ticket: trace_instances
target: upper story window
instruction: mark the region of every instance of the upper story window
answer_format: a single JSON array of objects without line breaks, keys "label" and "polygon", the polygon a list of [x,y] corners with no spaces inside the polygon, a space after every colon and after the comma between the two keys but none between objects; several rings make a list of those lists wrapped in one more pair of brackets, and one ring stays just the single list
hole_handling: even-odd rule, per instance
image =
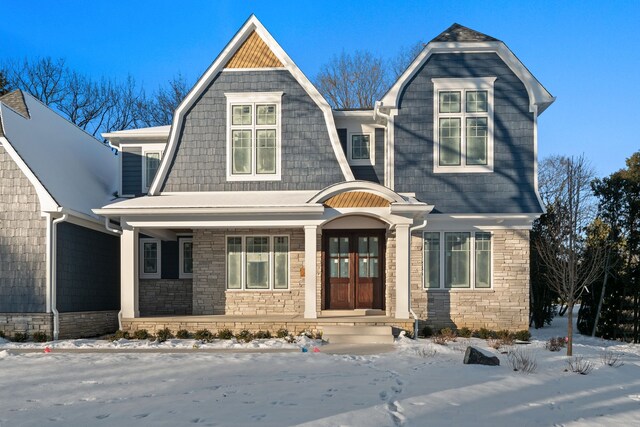
[{"label": "upper story window", "polygon": [[162,156],[162,151],[144,151],[143,160],[143,191],[148,191],[151,185],[159,167]]},{"label": "upper story window", "polygon": [[364,132],[355,132],[349,134],[347,144],[348,158],[349,164],[357,166],[362,165],[375,165],[375,154],[374,141],[372,133]]},{"label": "upper story window", "polygon": [[276,93],[243,93],[225,94],[227,98],[227,180],[239,181],[279,180],[281,176],[281,104],[282,92]]},{"label": "upper story window", "polygon": [[434,88],[434,172],[438,173],[457,172],[493,172],[493,87],[496,77],[485,77],[483,78],[433,78]]}]

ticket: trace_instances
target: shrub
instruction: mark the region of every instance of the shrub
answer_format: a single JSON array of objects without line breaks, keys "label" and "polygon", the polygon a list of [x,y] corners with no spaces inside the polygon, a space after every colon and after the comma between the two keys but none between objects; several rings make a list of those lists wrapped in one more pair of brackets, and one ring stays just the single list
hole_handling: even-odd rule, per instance
[{"label": "shrub", "polygon": [[27,341],[29,336],[28,333],[15,332],[13,337],[13,341],[18,342],[25,342]]},{"label": "shrub", "polygon": [[6,336],[4,332],[5,331],[0,330],[0,338],[6,338]]},{"label": "shrub", "polygon": [[181,339],[188,339],[192,336],[191,335],[188,330],[183,329],[181,329],[176,332],[176,338]]},{"label": "shrub", "polygon": [[234,336],[233,332],[229,329],[225,329],[227,328],[223,329],[218,331],[218,335],[219,339],[228,340],[232,339]]},{"label": "shrub", "polygon": [[205,342],[211,342],[214,338],[215,340],[215,334],[214,334],[207,329],[200,329],[202,330],[197,330],[194,335],[194,339],[202,341]]},{"label": "shrub", "polygon": [[581,374],[582,375],[588,375],[593,369],[593,364],[579,356],[577,356],[567,361],[568,365],[568,370],[572,372]]},{"label": "shrub", "polygon": [[429,358],[435,356],[437,353],[436,349],[430,349],[426,347],[420,347],[416,349],[415,348],[416,355],[423,358]]},{"label": "shrub", "polygon": [[494,339],[498,337],[495,331],[492,331],[485,328],[480,328],[479,330],[475,330],[473,333],[474,337],[487,340],[488,339],[494,338]]},{"label": "shrub", "polygon": [[269,339],[273,337],[269,331],[260,331],[262,330],[255,332],[254,337],[256,339]]},{"label": "shrub", "polygon": [[277,338],[285,338],[289,336],[289,332],[288,330],[284,328],[280,328],[276,333]]},{"label": "shrub", "polygon": [[565,345],[565,339],[562,337],[551,337],[546,343],[544,347],[550,351],[560,351]]},{"label": "shrub", "polygon": [[447,327],[448,328],[444,328],[439,331],[439,335],[445,338],[446,340],[451,341],[455,341],[457,336],[456,332],[452,329]]},{"label": "shrub", "polygon": [[322,340],[323,334],[323,332],[321,331],[317,331],[314,335],[314,339],[318,340]]},{"label": "shrub", "polygon": [[457,334],[459,337],[466,338],[471,338],[472,334],[472,331],[467,327],[463,327],[457,330]]},{"label": "shrub", "polygon": [[130,336],[129,332],[120,330],[117,330],[113,336],[114,339],[112,340],[125,339],[129,339],[130,337]]},{"label": "shrub", "polygon": [[530,334],[529,330],[520,330],[515,333],[514,336],[515,339],[521,341],[529,341],[531,337],[531,332]]},{"label": "shrub", "polygon": [[174,338],[174,336],[170,330],[171,329],[164,327],[166,328],[156,331],[156,337],[159,342],[164,342],[169,339]]},{"label": "shrub", "polygon": [[448,340],[442,335],[436,335],[432,337],[432,342],[435,344],[442,345],[446,345]]},{"label": "shrub", "polygon": [[46,342],[48,341],[48,337],[46,333],[41,331],[37,331],[33,333],[32,337],[35,342]]},{"label": "shrub", "polygon": [[608,350],[605,350],[601,355],[601,361],[603,365],[609,366],[615,368],[621,367],[624,363],[620,360],[620,355]]},{"label": "shrub", "polygon": [[537,368],[537,362],[535,358],[527,351],[519,347],[517,347],[510,350],[507,354],[507,360],[510,367],[515,371],[529,374],[534,372]]},{"label": "shrub", "polygon": [[499,339],[489,339],[488,341],[487,339],[488,346],[497,350],[502,346],[502,341]]},{"label": "shrub", "polygon": [[145,329],[138,329],[140,330],[136,330],[133,334],[133,338],[139,340],[144,340],[152,338],[152,335]]},{"label": "shrub", "polygon": [[238,341],[250,342],[253,338],[253,334],[247,330],[245,329],[241,331],[235,336]]},{"label": "shrub", "polygon": [[433,329],[429,326],[424,326],[421,331],[423,337],[427,338],[433,336]]}]

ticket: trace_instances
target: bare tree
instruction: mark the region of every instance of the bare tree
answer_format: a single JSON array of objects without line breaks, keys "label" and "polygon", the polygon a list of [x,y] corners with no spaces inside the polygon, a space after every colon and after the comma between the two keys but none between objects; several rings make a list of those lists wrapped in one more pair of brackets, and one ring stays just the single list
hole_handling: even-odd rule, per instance
[{"label": "bare tree", "polygon": [[414,44],[403,48],[402,48],[395,58],[392,59],[390,63],[390,72],[394,80],[397,80],[401,75],[414,60],[423,49],[424,49],[425,45],[423,41],[419,41]]},{"label": "bare tree", "polygon": [[6,77],[6,73],[4,70],[0,69],[0,96],[4,95],[10,91],[9,83]]},{"label": "bare tree", "polygon": [[602,248],[591,248],[589,259],[585,259],[586,243],[585,229],[593,217],[593,199],[590,184],[594,177],[594,172],[583,156],[576,158],[554,157],[544,162],[541,172],[542,195],[545,200],[550,220],[548,224],[550,232],[547,239],[536,240],[536,248],[542,261],[546,267],[546,277],[549,287],[554,290],[567,305],[568,321],[567,334],[568,340],[567,355],[572,356],[573,328],[573,309],[587,287],[599,277],[603,268],[604,252]]},{"label": "bare tree", "polygon": [[166,125],[171,124],[174,112],[182,101],[186,96],[189,90],[186,80],[181,74],[178,74],[168,81],[168,87],[160,86],[153,100],[149,104],[149,114],[147,115],[148,125],[153,126]]},{"label": "bare tree", "polygon": [[55,104],[61,101],[65,95],[65,76],[69,72],[64,59],[53,60],[50,56],[33,61],[29,61],[26,57],[23,61],[10,61],[5,64],[6,77],[10,86],[24,90],[37,98],[47,105]]}]

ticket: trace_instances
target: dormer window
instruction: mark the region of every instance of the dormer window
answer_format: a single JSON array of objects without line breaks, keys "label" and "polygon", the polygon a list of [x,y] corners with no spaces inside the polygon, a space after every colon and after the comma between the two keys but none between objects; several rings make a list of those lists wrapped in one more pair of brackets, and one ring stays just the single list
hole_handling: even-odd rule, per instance
[{"label": "dormer window", "polygon": [[486,78],[462,78],[458,79],[438,78],[432,79],[434,86],[434,172],[438,173],[455,172],[493,172],[493,85],[496,77]]},{"label": "dormer window", "polygon": [[227,98],[228,125],[227,148],[227,181],[243,181],[280,180],[281,174],[281,104],[282,92],[276,93],[245,93],[225,94]]},{"label": "dormer window", "polygon": [[349,164],[356,166],[363,165],[375,165],[375,151],[373,143],[373,137],[372,133],[360,132],[350,133],[347,145],[348,157]]}]

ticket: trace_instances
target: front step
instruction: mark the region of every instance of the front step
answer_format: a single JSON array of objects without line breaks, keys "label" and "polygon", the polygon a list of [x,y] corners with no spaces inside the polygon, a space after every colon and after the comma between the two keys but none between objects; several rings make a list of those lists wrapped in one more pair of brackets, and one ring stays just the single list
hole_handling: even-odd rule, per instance
[{"label": "front step", "polygon": [[320,313],[320,317],[349,317],[372,316],[383,316],[387,313],[383,310],[375,309],[357,309],[353,310],[324,310]]},{"label": "front step", "polygon": [[393,344],[394,340],[391,326],[359,326],[343,325],[329,326],[322,326],[323,332],[323,339],[331,344]]}]

